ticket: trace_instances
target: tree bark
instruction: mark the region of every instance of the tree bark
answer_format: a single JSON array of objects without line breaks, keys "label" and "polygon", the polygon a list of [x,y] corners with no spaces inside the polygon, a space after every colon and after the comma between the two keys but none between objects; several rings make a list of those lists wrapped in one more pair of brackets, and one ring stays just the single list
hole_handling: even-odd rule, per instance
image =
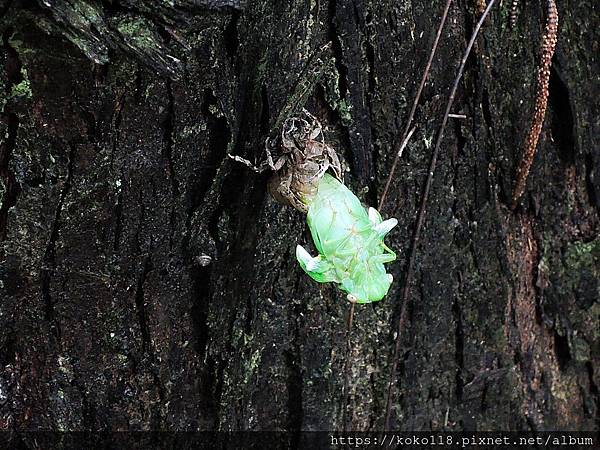
[{"label": "tree bark", "polygon": [[[33,3],[5,0],[0,4],[2,44],[0,78],[0,429],[57,430],[378,430],[384,427],[386,396],[409,251],[434,139],[461,55],[478,16],[477,1],[454,2],[415,120],[417,128],[400,161],[381,213],[400,221],[386,241],[399,257],[389,266],[395,281],[383,302],[356,306],[350,353],[346,348],[347,300],[334,286],[314,284],[301,270],[294,257],[296,243],[312,245],[303,214],[275,202],[266,192],[267,178],[226,157],[231,153],[256,161],[264,158],[265,139],[278,136],[282,120],[307,108],[327,126],[326,137],[347,163],[346,182],[366,205],[377,206],[443,9],[443,1],[344,0],[280,2],[265,0],[88,1],[72,0]],[[549,107],[536,156],[519,209],[509,210],[512,186],[534,102],[535,70],[543,24],[543,2],[522,2],[515,29],[509,26],[509,4],[496,5],[471,56],[452,112],[467,116],[449,120],[435,174],[409,296],[408,317],[392,399],[392,428],[405,430],[599,430],[600,426],[600,204],[599,17],[593,0],[559,0],[559,39],[551,73]]]}]

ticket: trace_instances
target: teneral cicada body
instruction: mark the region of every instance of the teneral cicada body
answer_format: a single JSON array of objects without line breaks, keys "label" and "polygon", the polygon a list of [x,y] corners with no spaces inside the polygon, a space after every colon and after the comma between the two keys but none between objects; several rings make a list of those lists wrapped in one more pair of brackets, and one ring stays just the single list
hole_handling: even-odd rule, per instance
[{"label": "teneral cicada body", "polygon": [[384,263],[394,261],[397,256],[383,242],[385,236],[397,223],[396,219],[383,220],[376,210],[371,208],[367,211],[356,196],[345,186],[326,172],[319,182],[317,193],[309,202],[307,220],[315,246],[319,252],[319,256],[313,257],[301,246],[297,246],[296,255],[301,266],[306,273],[318,282],[334,282],[347,293],[350,300],[360,303],[368,303],[381,300],[386,294],[392,282],[392,276],[386,273]]},{"label": "teneral cicada body", "polygon": [[[346,292],[350,301],[361,303],[380,301],[387,294],[393,277],[386,273],[384,263],[394,261],[396,256],[383,242],[385,236],[397,223],[396,218],[383,221],[379,213],[372,207],[367,211],[353,193],[340,182],[342,171],[341,163],[334,149],[325,142],[321,125],[315,117],[305,111],[305,118],[294,117],[286,120],[283,126],[279,154],[272,154],[269,145],[266,146],[267,160],[260,166],[256,167],[249,161],[237,156],[229,155],[235,160],[241,162],[259,172],[267,168],[273,170],[274,174],[269,183],[269,191],[275,199],[307,214],[307,221],[319,256],[313,257],[301,246],[296,247],[296,256],[303,270],[317,282],[336,282],[340,289]],[[327,171],[331,171],[335,176],[330,175]]]}]

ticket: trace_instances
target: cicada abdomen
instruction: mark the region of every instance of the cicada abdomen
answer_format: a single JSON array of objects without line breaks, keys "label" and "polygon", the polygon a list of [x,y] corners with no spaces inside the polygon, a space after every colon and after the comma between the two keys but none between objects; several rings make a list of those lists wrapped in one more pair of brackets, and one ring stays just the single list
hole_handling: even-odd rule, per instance
[{"label": "cicada abdomen", "polygon": [[315,280],[319,282],[336,282],[343,291],[347,292],[349,300],[361,303],[368,303],[381,300],[387,293],[392,281],[392,275],[386,273],[384,263],[394,261],[397,255],[384,244],[384,237],[397,223],[396,218],[383,221],[379,213],[373,208],[365,209],[357,198],[347,187],[326,172],[319,182],[317,193],[309,202],[307,220],[315,246],[320,255],[313,257],[302,247],[298,244],[296,251],[297,258],[304,271]]}]

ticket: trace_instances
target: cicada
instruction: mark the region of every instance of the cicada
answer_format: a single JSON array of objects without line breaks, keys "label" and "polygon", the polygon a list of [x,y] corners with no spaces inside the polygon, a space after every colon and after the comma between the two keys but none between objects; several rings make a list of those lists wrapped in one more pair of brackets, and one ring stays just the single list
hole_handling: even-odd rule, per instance
[{"label": "cicada", "polygon": [[[320,282],[334,282],[347,294],[350,302],[367,303],[381,300],[388,291],[393,279],[391,274],[386,273],[384,263],[394,261],[397,255],[384,244],[384,237],[397,223],[396,219],[383,220],[374,208],[365,209],[359,200],[341,181],[341,165],[335,150],[325,143],[321,126],[317,119],[305,110],[305,118],[289,118],[283,125],[280,154],[275,160],[267,142],[267,162],[257,168],[248,161],[236,156],[231,157],[258,171],[270,168],[275,172],[269,184],[269,190],[274,198],[307,214],[307,220],[314,243],[319,255],[313,258],[300,244],[296,249],[296,256],[303,270],[314,280]],[[328,174],[330,169],[334,176]]]},{"label": "cicada", "polygon": [[326,172],[319,182],[317,192],[309,204],[307,220],[314,243],[319,255],[313,258],[300,244],[296,249],[296,256],[302,268],[310,277],[319,282],[335,282],[347,294],[350,301],[361,303],[368,303],[381,300],[386,294],[393,280],[392,275],[387,273],[384,264],[395,260],[396,254],[384,244],[384,237],[398,222],[394,218],[383,221],[378,211],[373,208],[365,209],[358,198],[344,185]]}]

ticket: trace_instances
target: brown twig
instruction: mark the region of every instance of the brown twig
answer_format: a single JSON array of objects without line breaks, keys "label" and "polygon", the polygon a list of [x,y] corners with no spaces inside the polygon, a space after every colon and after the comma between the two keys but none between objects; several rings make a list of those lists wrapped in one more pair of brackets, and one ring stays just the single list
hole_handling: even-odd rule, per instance
[{"label": "brown twig", "polygon": [[[398,163],[403,151],[415,130],[415,128],[410,128],[424,87],[428,77],[430,70],[446,20],[448,11],[452,0],[447,0],[440,22],[430,55],[409,114],[402,138],[397,144],[394,150],[396,154],[380,200],[377,208],[381,210]],[[349,326],[347,334],[350,336],[350,327],[352,323],[354,311],[354,304],[353,302],[349,315]],[[349,375],[345,367],[345,373],[344,392],[346,392]],[[348,347],[346,359],[346,364],[352,349],[350,340],[348,338]],[[347,396],[345,393],[344,414],[343,412],[344,422],[344,430],[346,425],[345,415]]]},{"label": "brown twig", "polygon": [[430,70],[446,20],[450,5],[453,0],[447,0],[440,22],[430,55],[417,91],[403,134],[395,149],[396,156],[394,160],[381,197],[378,207],[380,211],[383,205],[399,160],[400,156],[410,137],[409,134],[416,109],[425,84],[427,80]]},{"label": "brown twig", "polygon": [[525,190],[526,182],[536,150],[539,137],[543,124],[547,106],[550,71],[551,64],[557,41],[558,21],[558,12],[555,0],[546,0],[546,23],[541,45],[542,49],[537,74],[537,86],[535,102],[535,106],[528,135],[525,142],[523,155],[517,171],[516,182],[512,197],[511,209],[515,209],[520,198]]},{"label": "brown twig", "polygon": [[407,309],[408,297],[411,281],[413,277],[416,253],[422,227],[424,222],[429,192],[434,178],[435,169],[440,147],[446,125],[459,83],[462,77],[466,63],[479,32],[486,18],[495,2],[495,0],[490,0],[485,10],[482,14],[474,30],[466,49],[460,64],[459,69],[450,93],[447,105],[437,137],[430,164],[428,175],[422,196],[418,217],[411,245],[411,251],[407,273],[401,296],[401,309],[396,332],[396,342],[390,375],[386,400],[385,421],[385,429],[390,430],[391,402],[392,393],[396,374],[399,354],[401,349],[402,333],[407,316]]},{"label": "brown twig", "polygon": [[[377,208],[381,210],[391,183],[392,178],[395,172],[398,163],[403,151],[415,130],[415,127],[411,128],[412,121],[423,89],[428,77],[430,70],[446,20],[448,11],[452,0],[447,0],[432,48],[431,52],[410,111],[402,138],[397,144],[394,150],[396,154],[380,200]],[[347,335],[348,336],[347,345],[346,365],[344,371],[345,375],[344,386],[344,409],[343,413],[344,431],[346,428],[346,416],[347,402],[348,398],[347,393],[349,378],[347,367],[348,361],[352,350],[350,338],[350,334],[354,311],[354,302],[352,304],[349,315]]]}]

